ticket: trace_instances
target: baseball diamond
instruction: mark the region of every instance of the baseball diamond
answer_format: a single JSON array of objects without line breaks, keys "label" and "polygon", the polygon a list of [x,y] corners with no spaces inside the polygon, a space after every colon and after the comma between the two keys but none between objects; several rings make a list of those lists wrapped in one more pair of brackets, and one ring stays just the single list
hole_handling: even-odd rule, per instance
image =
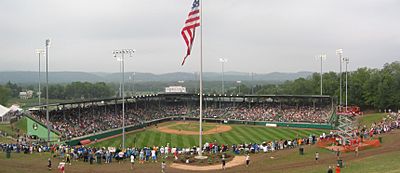
[{"label": "baseball diamond", "polygon": [[[217,142],[223,144],[253,143],[260,143],[273,140],[290,139],[300,137],[307,137],[311,135],[319,135],[324,133],[328,134],[329,130],[317,129],[306,129],[284,128],[278,128],[257,126],[245,125],[224,125],[232,129],[225,131],[217,132],[213,134],[204,134],[204,142]],[[166,123],[157,125],[157,127],[153,126],[143,131],[134,132],[127,135],[127,146],[135,146],[139,147],[150,146],[165,146],[168,142],[170,146],[189,147],[195,146],[198,144],[198,132],[193,132],[197,134],[185,135],[187,134],[172,134],[167,132],[163,132],[164,128],[162,127],[171,127],[171,125],[177,126],[182,125],[182,122],[172,122],[176,124]],[[121,136],[101,141],[92,144],[92,146],[100,147],[109,146],[114,146],[116,147],[121,145]],[[204,124],[209,127],[214,127],[217,131],[216,127],[220,124],[209,123]],[[195,122],[190,122],[193,124],[198,124]]]}]

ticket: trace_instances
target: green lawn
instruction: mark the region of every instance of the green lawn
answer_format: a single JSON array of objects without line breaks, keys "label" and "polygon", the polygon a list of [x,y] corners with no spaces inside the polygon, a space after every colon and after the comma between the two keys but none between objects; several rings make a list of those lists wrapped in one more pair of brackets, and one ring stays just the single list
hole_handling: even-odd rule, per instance
[{"label": "green lawn", "polygon": [[[397,152],[392,152],[366,157],[358,160],[354,160],[346,162],[344,162],[345,166],[342,170],[342,172],[349,173],[400,173],[400,167],[398,163],[400,162],[400,156],[399,158],[400,151],[395,151]],[[295,169],[291,169],[284,172],[288,173],[296,173],[300,172],[317,173],[326,172],[328,167],[327,165],[316,164],[318,165],[306,167]],[[330,165],[334,166],[334,161]]]},{"label": "green lawn", "polygon": [[[218,134],[204,135],[203,138],[203,142],[213,142],[215,141],[219,143],[229,144],[248,143],[261,143],[265,141],[284,139],[293,139],[297,137],[305,137],[311,134],[319,135],[324,132],[328,132],[327,130],[317,129],[304,129],[282,128],[271,128],[260,126],[230,125],[233,129],[227,132]],[[126,135],[126,146],[141,146],[139,147],[156,145],[159,146],[163,146],[170,142],[170,146],[189,147],[193,146],[198,144],[199,139],[199,135],[180,135],[164,133],[158,131],[154,129],[146,129],[146,130],[138,132],[131,133]],[[110,139],[96,143],[94,146],[101,147],[109,146],[113,146],[117,147],[121,145],[122,137],[115,137],[117,138]]]},{"label": "green lawn", "polygon": [[372,114],[366,114],[359,118],[359,124],[364,125],[371,126],[371,124],[375,122],[379,122],[388,115],[386,114],[388,113],[376,113]]},{"label": "green lawn", "polygon": [[7,136],[15,136],[16,134],[16,132],[12,130],[11,125],[9,124],[0,124],[0,130],[3,134],[4,132],[7,133]]},{"label": "green lawn", "polygon": [[7,137],[0,137],[0,143],[10,143],[15,142],[13,140]]},{"label": "green lawn", "polygon": [[27,133],[27,122],[26,117],[22,117],[21,119],[14,123],[14,126],[18,129],[20,129],[20,132],[23,133]]},{"label": "green lawn", "polygon": [[[22,134],[26,133],[26,119],[24,116],[23,118],[13,124],[0,124],[0,131],[3,133],[7,133],[7,136],[11,136],[15,138],[17,137],[18,132],[15,128],[19,129],[20,134]],[[10,140],[5,138],[6,139],[1,139],[0,141],[4,141]]]}]

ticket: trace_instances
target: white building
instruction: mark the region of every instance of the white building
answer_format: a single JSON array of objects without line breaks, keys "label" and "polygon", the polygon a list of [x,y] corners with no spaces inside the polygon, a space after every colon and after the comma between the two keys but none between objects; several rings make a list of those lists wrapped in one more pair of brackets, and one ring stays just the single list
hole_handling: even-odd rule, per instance
[{"label": "white building", "polygon": [[20,92],[19,95],[20,99],[28,99],[32,98],[33,94],[33,91],[31,90],[29,90],[25,92]]},{"label": "white building", "polygon": [[165,88],[165,93],[186,93],[186,87],[180,86],[170,86]]}]

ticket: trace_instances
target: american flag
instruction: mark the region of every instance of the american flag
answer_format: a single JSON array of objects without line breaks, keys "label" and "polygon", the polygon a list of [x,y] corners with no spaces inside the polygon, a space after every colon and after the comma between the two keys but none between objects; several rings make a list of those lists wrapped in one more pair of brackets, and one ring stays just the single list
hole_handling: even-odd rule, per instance
[{"label": "american flag", "polygon": [[200,26],[200,9],[199,11],[200,0],[194,0],[191,10],[188,15],[188,17],[185,22],[185,24],[181,31],[181,34],[186,44],[187,48],[186,55],[183,60],[182,65],[184,65],[186,58],[190,55],[193,43],[194,42],[195,32],[196,27]]}]

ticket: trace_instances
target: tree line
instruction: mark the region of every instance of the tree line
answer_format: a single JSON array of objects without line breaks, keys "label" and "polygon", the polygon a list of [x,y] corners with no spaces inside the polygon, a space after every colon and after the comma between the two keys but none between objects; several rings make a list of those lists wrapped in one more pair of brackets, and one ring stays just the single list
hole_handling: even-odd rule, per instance
[{"label": "tree line", "polygon": [[[360,106],[365,109],[387,109],[398,110],[400,107],[400,62],[386,63],[382,69],[368,68],[364,67],[348,73],[348,104]],[[301,95],[320,95],[320,73],[315,73],[306,78],[299,78],[295,80],[274,84],[254,85],[248,82],[244,81],[240,85],[232,81],[227,88],[226,94],[274,94],[278,95],[282,94]],[[53,84],[49,86],[49,98],[56,99],[70,99],[68,100],[102,98],[116,96],[119,87],[118,84],[107,84],[103,82],[96,83],[82,82],[74,82],[69,84]],[[323,73],[323,95],[333,96],[336,102],[339,103],[339,90],[340,74],[333,72]],[[18,97],[19,92],[23,90],[21,86],[10,82],[0,87],[0,104],[6,104],[9,99],[13,97]],[[126,84],[125,88],[126,92],[134,91],[137,93],[150,90],[154,92],[157,90],[161,91],[164,86],[148,85],[137,83],[133,89],[131,84]],[[342,103],[345,104],[345,73],[342,73]],[[205,88],[205,93],[220,93],[215,85],[213,88]],[[198,88],[190,88],[189,86],[188,91],[195,92]],[[35,90],[33,86],[29,86],[24,89]],[[41,92],[44,93],[44,87]],[[42,93],[42,97],[46,96]]]},{"label": "tree line", "polygon": [[[84,82],[73,82],[69,84],[49,84],[49,98],[52,99],[72,100],[83,99],[107,98],[115,95],[115,91],[113,87],[103,82],[94,83]],[[0,104],[4,105],[8,102],[10,98],[15,98],[19,97],[19,93],[23,91],[30,90],[35,91],[34,97],[38,97],[37,88],[31,85],[24,88],[14,83],[9,82],[4,85],[0,85]],[[42,97],[45,97],[45,87],[41,87]]]},{"label": "tree line", "polygon": [[[348,72],[348,105],[356,105],[366,109],[387,109],[398,110],[400,107],[400,62],[386,63],[382,69],[375,69],[363,67],[354,71]],[[244,84],[240,85],[240,94],[251,94],[252,88],[254,94],[272,94],[313,95],[320,95],[320,73],[315,73],[306,78],[299,78],[295,80],[286,82],[279,84],[275,84],[257,85],[253,86]],[[339,105],[340,81],[340,74],[333,72],[323,73],[323,95],[328,95],[333,96]],[[346,95],[345,94],[345,73],[342,73],[342,104],[345,104]],[[235,94],[239,93],[239,86],[238,86],[229,90],[227,94]]]}]

